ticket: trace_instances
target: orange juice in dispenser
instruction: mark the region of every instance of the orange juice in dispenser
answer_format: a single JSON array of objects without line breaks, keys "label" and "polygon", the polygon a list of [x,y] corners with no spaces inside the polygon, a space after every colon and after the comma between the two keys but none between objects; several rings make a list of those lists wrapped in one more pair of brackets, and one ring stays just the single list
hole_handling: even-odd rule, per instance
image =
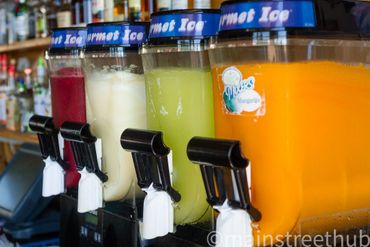
[{"label": "orange juice in dispenser", "polygon": [[367,226],[369,219],[370,197],[370,128],[370,64],[369,13],[370,3],[362,1],[340,1],[332,4],[325,0],[311,1],[225,1],[221,8],[220,30],[209,51],[213,80],[216,138],[240,140],[241,151],[249,161],[251,204],[261,212],[261,218],[252,223],[255,246],[269,245],[277,242],[288,234],[316,234],[334,230],[342,232]]}]

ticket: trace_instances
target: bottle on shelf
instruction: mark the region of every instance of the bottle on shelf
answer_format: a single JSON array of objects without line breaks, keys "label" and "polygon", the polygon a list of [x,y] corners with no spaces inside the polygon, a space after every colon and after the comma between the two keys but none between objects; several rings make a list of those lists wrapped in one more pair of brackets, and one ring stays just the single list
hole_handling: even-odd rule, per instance
[{"label": "bottle on shelf", "polygon": [[1,127],[6,126],[7,115],[6,112],[6,104],[7,98],[6,91],[8,86],[7,75],[7,69],[8,65],[7,56],[6,54],[0,54],[0,125]]},{"label": "bottle on shelf", "polygon": [[27,1],[27,6],[29,10],[29,17],[28,21],[29,29],[28,39],[34,39],[36,36],[36,17],[38,9],[40,3],[37,1],[33,0],[31,1]]},{"label": "bottle on shelf", "polygon": [[190,7],[188,1],[189,0],[172,0],[172,9],[176,10],[177,9],[188,9]]},{"label": "bottle on shelf", "polygon": [[20,115],[19,108],[18,100],[16,96],[16,82],[15,78],[16,72],[16,61],[15,59],[11,59],[8,71],[8,83],[9,87],[7,93],[6,111],[7,113],[6,128],[14,131],[19,130]]},{"label": "bottle on shelf", "polygon": [[164,11],[171,10],[172,6],[171,0],[158,0],[156,1],[155,12],[161,11]]},{"label": "bottle on shelf", "polygon": [[8,83],[8,94],[14,94],[14,93],[16,89],[15,79],[16,67],[16,60],[14,59],[10,59],[9,65],[8,68],[8,77],[7,75]]},{"label": "bottle on shelf", "polygon": [[0,90],[5,90],[7,88],[8,84],[7,76],[8,64],[8,59],[7,54],[0,54]]},{"label": "bottle on shelf", "polygon": [[7,29],[7,43],[10,44],[14,43],[15,42],[17,38],[16,29],[16,24],[15,9],[16,5],[14,1],[7,1],[6,3],[6,7],[7,15],[6,13]]},{"label": "bottle on shelf", "polygon": [[3,45],[7,43],[7,21],[6,14],[7,10],[6,7],[6,3],[4,2],[0,2],[0,45]]},{"label": "bottle on shelf", "polygon": [[81,0],[72,0],[72,8],[73,12],[72,15],[73,15],[72,19],[73,19],[72,23],[75,25],[80,26],[78,25],[83,25],[84,21],[83,10],[83,1]]},{"label": "bottle on shelf", "polygon": [[85,24],[88,24],[92,22],[93,21],[92,8],[92,0],[83,0],[83,14],[84,18],[83,19]]},{"label": "bottle on shelf", "polygon": [[7,123],[7,107],[6,109],[7,99],[6,91],[1,90],[0,93],[0,125],[1,127],[5,127]]},{"label": "bottle on shelf", "polygon": [[46,4],[46,8],[47,26],[47,30],[49,35],[53,29],[57,27],[57,10],[58,6],[55,3],[57,2],[53,0],[47,0]]},{"label": "bottle on shelf", "polygon": [[33,114],[33,105],[34,107],[33,100],[32,79],[31,80],[32,69],[27,67],[24,71],[24,78],[19,80],[19,90],[18,99],[20,111],[20,131],[23,132],[28,132],[29,130],[29,124],[28,126],[29,120]]},{"label": "bottle on shelf", "polygon": [[43,38],[47,37],[49,33],[48,31],[48,27],[47,8],[47,2],[46,0],[42,0],[40,5],[38,6],[36,14],[36,38]]},{"label": "bottle on shelf", "polygon": [[124,21],[129,21],[130,16],[129,7],[129,0],[123,0],[123,5],[124,17]]},{"label": "bottle on shelf", "polygon": [[104,22],[104,11],[105,5],[104,0],[92,0],[92,21],[95,22]]},{"label": "bottle on shelf", "polygon": [[29,10],[28,8],[25,0],[18,0],[15,10],[16,24],[16,29],[15,27],[17,39],[19,41],[23,41],[27,39],[29,35]]},{"label": "bottle on shelf", "polygon": [[148,4],[149,16],[149,20],[150,22],[150,18],[151,14],[155,12],[155,1],[153,0],[148,0]]},{"label": "bottle on shelf", "polygon": [[141,21],[149,21],[150,19],[150,14],[153,13],[153,5],[152,0],[141,0]]},{"label": "bottle on shelf", "polygon": [[191,0],[192,3],[190,4],[190,8],[199,9],[208,9],[212,7],[211,2],[211,0]]},{"label": "bottle on shelf", "polygon": [[114,0],[105,0],[104,3],[104,21],[109,22],[114,21]]},{"label": "bottle on shelf", "polygon": [[222,2],[226,1],[227,0],[213,0],[212,3],[212,8],[216,8],[216,9],[220,8]]},{"label": "bottle on shelf", "polygon": [[124,1],[122,0],[114,0],[114,2],[113,17],[114,21],[123,21],[124,19]]},{"label": "bottle on shelf", "polygon": [[58,10],[57,15],[57,25],[59,28],[66,27],[70,27],[72,24],[72,15],[71,0],[62,0],[60,7]]},{"label": "bottle on shelf", "polygon": [[141,0],[129,0],[128,2],[129,6],[130,18],[131,21],[140,21],[141,19]]},{"label": "bottle on shelf", "polygon": [[46,74],[46,69],[45,62],[43,57],[39,57],[36,64],[36,74],[33,80],[34,81],[33,86],[33,94],[34,108],[34,112],[36,115],[49,116],[51,115],[51,103],[50,94],[47,81]]}]

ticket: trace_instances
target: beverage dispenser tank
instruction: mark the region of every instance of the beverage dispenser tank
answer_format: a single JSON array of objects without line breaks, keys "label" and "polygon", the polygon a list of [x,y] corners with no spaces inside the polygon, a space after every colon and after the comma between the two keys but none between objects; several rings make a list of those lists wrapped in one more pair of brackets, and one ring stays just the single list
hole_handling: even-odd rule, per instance
[{"label": "beverage dispenser tank", "polygon": [[260,245],[269,244],[262,237],[269,235],[275,237],[289,233],[320,233],[334,229],[343,231],[367,225],[370,200],[369,180],[370,176],[370,158],[368,150],[370,146],[370,83],[370,42],[369,38],[370,4],[365,1],[257,1],[225,1],[221,8],[220,30],[209,51],[213,78],[216,136],[220,138],[240,140],[243,154],[250,160],[251,174],[251,200],[254,206],[260,210],[262,217],[254,226],[255,237],[260,237]]},{"label": "beverage dispenser tank", "polygon": [[[52,33],[52,38],[51,47],[47,54],[47,60],[50,79],[52,106],[52,116],[55,127],[59,129],[64,121],[86,122],[85,89],[84,77],[80,58],[80,54],[85,45],[87,34],[86,28],[77,28],[64,28],[54,29]],[[64,160],[69,166],[66,175],[66,184],[67,188],[72,187],[77,187],[80,175],[77,171],[70,143],[66,141],[64,143]]]},{"label": "beverage dispenser tank", "polygon": [[145,74],[145,82],[147,98],[147,117],[148,129],[163,132],[164,143],[172,150],[173,160],[173,187],[181,196],[181,200],[175,203],[175,224],[184,225],[206,220],[210,218],[205,192],[202,183],[201,175],[198,168],[189,165],[190,161],[186,158],[186,145],[190,138],[195,135],[214,136],[214,127],[212,93],[212,81],[207,51],[205,49],[209,37],[215,34],[217,29],[219,18],[219,10],[178,10],[174,11],[166,11],[153,14],[150,28],[148,44],[144,45],[142,49],[142,55]]},{"label": "beverage dispenser tank", "polygon": [[45,167],[43,173],[43,188],[42,193],[45,198],[65,192],[65,188],[70,189],[75,189],[79,183],[80,175],[77,170],[70,143],[64,141],[59,135],[59,129],[64,121],[73,121],[86,122],[84,80],[80,58],[80,52],[84,48],[87,35],[86,28],[60,28],[53,30],[50,48],[45,54],[48,66],[50,81],[52,104],[52,117],[34,115],[30,120],[29,124],[31,129],[38,135],[41,152],[45,163]]}]

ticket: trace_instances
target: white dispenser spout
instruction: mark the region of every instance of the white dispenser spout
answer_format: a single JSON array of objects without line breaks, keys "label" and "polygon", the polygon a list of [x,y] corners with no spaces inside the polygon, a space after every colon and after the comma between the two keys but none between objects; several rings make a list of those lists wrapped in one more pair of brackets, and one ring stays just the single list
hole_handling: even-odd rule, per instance
[{"label": "white dispenser spout", "polygon": [[126,129],[121,136],[121,144],[124,149],[132,153],[136,173],[138,180],[138,184],[143,191],[147,194],[144,200],[143,217],[143,221],[140,234],[143,239],[152,239],[166,235],[174,232],[174,209],[173,205],[181,200],[181,196],[172,186],[172,174],[173,166],[172,151],[164,144],[162,132],[145,130],[131,129]]},{"label": "white dispenser spout", "polygon": [[222,206],[215,206],[214,208],[220,212],[216,224],[216,247],[253,247],[254,240],[253,237],[253,232],[251,224],[252,222],[249,214],[245,210],[239,209],[234,209],[228,205],[227,199]]},{"label": "white dispenser spout", "polygon": [[144,201],[143,223],[141,235],[143,239],[152,239],[164,236],[170,233],[174,232],[174,212],[173,203],[171,198],[167,192],[156,190],[152,184],[149,188],[143,189],[147,194]]},{"label": "white dispenser spout", "polygon": [[29,125],[32,131],[34,131],[38,136],[40,149],[45,165],[43,172],[42,195],[44,197],[48,197],[58,195],[65,192],[65,170],[68,169],[68,164],[63,160],[64,148],[64,141],[62,137],[59,132],[59,130],[55,128],[52,118],[45,116],[33,115],[29,121]]},{"label": "white dispenser spout", "polygon": [[[165,191],[154,188],[153,183],[147,189],[143,189],[147,194],[144,200],[143,225],[141,234],[143,239],[153,239],[159,237],[161,237],[174,232],[174,203],[170,195]],[[172,152],[171,150],[167,157],[170,180],[172,186],[172,173],[173,167]]]},{"label": "white dispenser spout", "polygon": [[45,166],[44,170],[43,171],[43,179],[42,196],[44,197],[48,197],[58,195],[65,192],[65,173],[62,167],[56,161],[52,161],[50,157],[48,157],[48,158],[44,160]]},{"label": "white dispenser spout", "polygon": [[[99,177],[95,173],[91,173],[87,171],[86,166],[80,172],[81,176],[79,183],[78,198],[78,213],[85,213],[99,209],[103,206],[103,183]],[[101,171],[102,149],[102,144],[101,139],[97,139],[95,143],[95,147],[99,168]]]},{"label": "white dispenser spout", "polygon": [[199,165],[202,173],[208,201],[219,213],[216,223],[216,247],[252,247],[254,244],[252,222],[261,220],[262,216],[261,212],[252,205],[251,200],[251,189],[249,185],[251,180],[250,162],[241,154],[240,142],[236,140],[227,140],[197,137],[193,137],[189,143],[187,151],[190,160]]}]

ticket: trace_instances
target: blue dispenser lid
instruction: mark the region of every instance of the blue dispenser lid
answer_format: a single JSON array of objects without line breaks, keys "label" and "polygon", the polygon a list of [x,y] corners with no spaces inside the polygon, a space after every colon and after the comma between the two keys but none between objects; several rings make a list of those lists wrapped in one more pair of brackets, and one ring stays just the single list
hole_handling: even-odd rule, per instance
[{"label": "blue dispenser lid", "polygon": [[149,27],[149,23],[145,22],[104,22],[102,23],[94,23],[87,25],[87,33],[86,50],[102,50],[112,47],[121,47],[137,49],[144,43],[147,41],[147,33]]},{"label": "blue dispenser lid", "polygon": [[204,10],[181,10],[165,11],[156,13],[151,16],[152,19],[149,31],[149,44],[162,44],[173,43],[179,40],[201,40],[209,38],[217,33],[219,25],[220,15],[220,10],[206,9]]},{"label": "blue dispenser lid", "polygon": [[50,48],[50,53],[69,53],[74,50],[80,50],[84,48],[86,44],[87,34],[87,29],[84,27],[72,27],[70,28],[57,28],[52,30]]},{"label": "blue dispenser lid", "polygon": [[271,34],[277,33],[283,31],[290,35],[314,36],[343,38],[349,36],[352,38],[358,38],[369,37],[370,29],[370,2],[358,0],[345,0],[339,1],[321,0],[240,0],[229,0],[221,4],[221,11],[220,26],[218,34],[218,38],[237,38],[256,35],[256,33],[267,32]]}]

